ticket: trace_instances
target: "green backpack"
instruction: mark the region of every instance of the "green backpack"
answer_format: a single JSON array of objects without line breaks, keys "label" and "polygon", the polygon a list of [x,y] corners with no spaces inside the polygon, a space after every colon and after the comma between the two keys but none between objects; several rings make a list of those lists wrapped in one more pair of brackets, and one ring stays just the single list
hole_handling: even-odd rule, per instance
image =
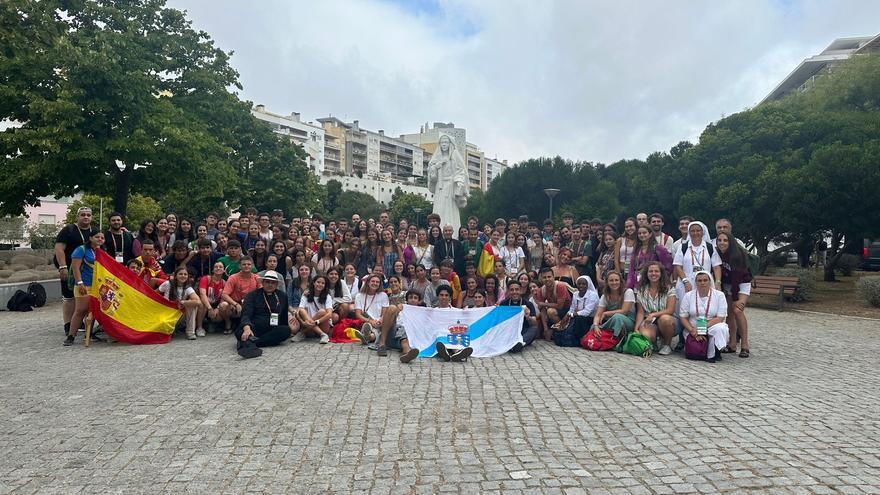
[{"label": "green backpack", "polygon": [[633,331],[616,346],[616,350],[622,353],[645,357],[650,357],[653,351],[653,346],[647,337]]}]

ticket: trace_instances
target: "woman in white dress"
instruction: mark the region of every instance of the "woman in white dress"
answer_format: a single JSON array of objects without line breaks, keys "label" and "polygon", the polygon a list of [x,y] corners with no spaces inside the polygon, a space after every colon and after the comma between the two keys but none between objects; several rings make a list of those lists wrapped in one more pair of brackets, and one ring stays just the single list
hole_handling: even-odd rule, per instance
[{"label": "woman in white dress", "polygon": [[712,244],[708,229],[704,223],[697,221],[693,221],[688,226],[688,237],[673,254],[674,258],[673,265],[676,276],[679,280],[676,285],[676,295],[680,305],[685,295],[694,289],[694,274],[701,270],[711,271],[716,282],[716,288],[720,288],[722,260]]},{"label": "woman in white dress", "polygon": [[698,341],[708,340],[706,360],[713,363],[721,359],[720,351],[728,345],[729,329],[725,321],[728,309],[725,294],[721,291],[713,287],[714,283],[709,272],[705,270],[698,270],[694,276],[696,287],[685,295],[678,314],[688,338],[692,338]]},{"label": "woman in white dress", "polygon": [[410,246],[412,253],[412,263],[418,266],[419,264],[429,271],[433,266],[433,252],[434,246],[429,243],[426,229],[419,229],[417,235],[417,243]]}]

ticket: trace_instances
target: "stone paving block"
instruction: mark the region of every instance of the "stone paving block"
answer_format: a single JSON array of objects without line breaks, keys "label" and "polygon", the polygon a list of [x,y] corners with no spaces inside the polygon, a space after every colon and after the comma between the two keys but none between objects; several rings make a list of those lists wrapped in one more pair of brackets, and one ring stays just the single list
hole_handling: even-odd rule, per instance
[{"label": "stone paving block", "polygon": [[[880,398],[872,387],[880,345],[876,338],[880,322],[800,313],[748,309],[753,353],[748,360],[731,357],[713,365],[685,360],[680,354],[639,359],[613,353],[595,353],[538,342],[520,354],[454,364],[422,359],[407,366],[354,345],[319,345],[310,341],[266,349],[262,358],[245,362],[235,355],[230,337],[216,334],[192,342],[177,338],[164,346],[127,346],[116,344],[62,347],[58,335],[60,306],[54,303],[30,313],[0,313],[0,328],[15,329],[17,345],[0,347],[0,375],[13,378],[0,381],[0,494],[13,493],[464,493],[878,493],[880,484]],[[694,376],[712,376],[712,387],[693,381]],[[821,354],[801,342],[821,343]],[[73,381],[63,374],[73,370],[80,372]],[[627,377],[619,382],[595,377]]]}]

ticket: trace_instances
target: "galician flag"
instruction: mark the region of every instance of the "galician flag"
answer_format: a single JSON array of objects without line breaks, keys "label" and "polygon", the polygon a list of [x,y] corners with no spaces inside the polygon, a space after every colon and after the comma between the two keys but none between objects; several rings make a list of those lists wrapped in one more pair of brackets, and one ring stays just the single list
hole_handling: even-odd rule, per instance
[{"label": "galician flag", "polygon": [[506,353],[516,344],[523,342],[521,333],[524,314],[522,307],[518,306],[463,309],[451,308],[427,308],[418,306],[404,305],[398,317],[398,323],[404,326],[411,347],[420,349],[419,357],[433,357],[436,353],[436,342],[442,342],[449,348],[473,347],[472,357],[491,357]]},{"label": "galician flag", "polygon": [[161,344],[169,342],[177,322],[182,315],[175,304],[165,299],[134,273],[119,263],[112,257],[102,250],[98,249],[96,254],[90,304],[90,310],[107,335],[120,342],[135,344]]}]

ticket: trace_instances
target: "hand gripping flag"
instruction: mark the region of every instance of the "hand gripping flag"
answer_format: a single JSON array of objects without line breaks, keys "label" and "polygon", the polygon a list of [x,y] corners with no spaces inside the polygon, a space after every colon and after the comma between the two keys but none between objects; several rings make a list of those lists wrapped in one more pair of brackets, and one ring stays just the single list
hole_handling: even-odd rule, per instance
[{"label": "hand gripping flag", "polygon": [[102,250],[98,249],[96,254],[90,304],[90,309],[94,317],[108,335],[117,341],[134,344],[161,344],[169,342],[177,322],[182,315],[175,304],[167,300],[155,291],[145,282]]},{"label": "hand gripping flag", "polygon": [[523,342],[521,333],[524,313],[520,306],[463,309],[451,308],[429,308],[405,305],[398,316],[397,323],[404,326],[411,347],[420,349],[419,357],[433,357],[436,353],[435,343],[442,342],[449,348],[473,347],[474,351],[471,357],[490,357],[499,355],[509,351],[515,344]]}]

